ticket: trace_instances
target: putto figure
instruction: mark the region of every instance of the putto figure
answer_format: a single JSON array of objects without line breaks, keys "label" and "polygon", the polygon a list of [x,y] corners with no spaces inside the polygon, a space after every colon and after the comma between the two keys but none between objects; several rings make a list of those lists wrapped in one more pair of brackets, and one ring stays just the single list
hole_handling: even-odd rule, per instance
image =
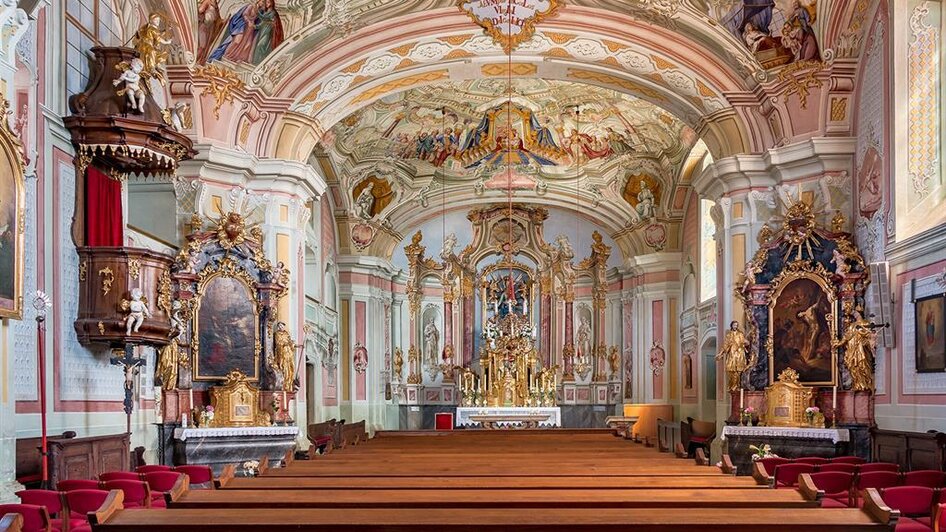
[{"label": "putto figure", "polygon": [[146,317],[151,318],[151,312],[144,300],[141,289],[136,288],[131,291],[131,301],[126,302],[129,313],[126,319],[126,335],[130,335],[138,332],[143,322]]},{"label": "putto figure", "polygon": [[114,87],[124,83],[124,87],[117,92],[118,96],[125,96],[128,101],[129,109],[140,113],[144,113],[146,94],[142,85],[142,74],[144,67],[143,62],[137,58],[133,58],[127,63],[122,63],[118,66],[123,68],[120,75],[113,82]]},{"label": "putto figure", "polygon": [[741,385],[741,377],[747,368],[747,351],[750,344],[742,330],[741,330],[737,321],[731,321],[730,328],[726,333],[723,345],[716,357],[717,360],[723,360],[726,370],[728,378],[728,389],[731,391],[739,390]]}]

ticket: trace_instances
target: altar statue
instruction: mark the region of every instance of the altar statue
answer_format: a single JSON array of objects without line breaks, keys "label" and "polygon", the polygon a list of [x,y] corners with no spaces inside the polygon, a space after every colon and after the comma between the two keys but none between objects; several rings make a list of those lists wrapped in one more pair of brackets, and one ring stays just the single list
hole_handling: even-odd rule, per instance
[{"label": "altar statue", "polygon": [[716,357],[717,360],[723,360],[728,377],[728,389],[731,391],[739,390],[741,386],[741,377],[743,373],[747,368],[747,351],[749,343],[745,335],[741,330],[737,321],[731,321],[730,328],[726,333],[723,345]]},{"label": "altar statue", "polygon": [[440,255],[442,259],[447,259],[451,256],[454,255],[454,251],[457,244],[457,237],[455,233],[450,233],[445,237]]},{"label": "altar statue", "polygon": [[638,202],[636,208],[636,212],[643,221],[655,217],[654,195],[646,181],[641,181],[641,189],[637,196]]},{"label": "altar statue", "polygon": [[170,34],[160,29],[162,19],[158,13],[152,13],[145,24],[140,27],[133,38],[133,45],[143,63],[144,68],[142,74],[146,78],[155,78],[163,87],[166,83],[164,70],[168,55],[167,47],[171,44]]},{"label": "altar statue", "polygon": [[424,356],[430,365],[434,366],[439,365],[439,345],[440,333],[435,322],[435,318],[431,316],[428,320],[424,330]]},{"label": "altar statue", "polygon": [[364,220],[370,220],[373,216],[372,212],[375,202],[375,198],[373,194],[373,183],[368,183],[360,193],[355,201],[355,210],[358,217]]},{"label": "altar statue", "polygon": [[142,291],[138,287],[131,290],[131,301],[123,301],[123,307],[127,308],[129,313],[126,319],[126,335],[130,335],[138,332],[146,317],[151,318],[151,312],[147,304],[144,300]]},{"label": "altar statue", "polygon": [[170,391],[177,387],[180,352],[177,338],[173,338],[167,345],[161,348],[158,357],[158,363],[156,372],[161,381],[161,386],[163,390]]},{"label": "altar statue", "polygon": [[582,316],[580,320],[580,324],[578,328],[576,336],[579,356],[592,356],[591,324],[587,316]]},{"label": "altar statue", "polygon": [[281,375],[283,379],[282,387],[284,391],[292,392],[294,388],[295,372],[295,344],[288,331],[285,322],[278,322],[273,336],[274,348],[274,367]]},{"label": "altar statue", "polygon": [[836,348],[840,347],[844,348],[844,362],[850,372],[853,391],[873,391],[874,385],[873,351],[876,347],[876,335],[870,322],[862,317],[859,313],[855,313],[855,318],[848,326],[841,339],[832,341],[832,347]]},{"label": "altar statue", "polygon": [[399,382],[402,375],[403,365],[403,355],[402,351],[400,347],[395,349],[393,361],[393,365],[394,381]]}]

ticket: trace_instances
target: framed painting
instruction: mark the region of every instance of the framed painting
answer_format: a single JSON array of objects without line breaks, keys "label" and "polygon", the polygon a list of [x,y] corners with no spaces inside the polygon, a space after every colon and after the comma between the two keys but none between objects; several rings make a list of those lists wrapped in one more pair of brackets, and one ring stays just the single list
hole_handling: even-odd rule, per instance
[{"label": "framed painting", "polygon": [[834,293],[825,279],[813,273],[805,272],[795,272],[783,279],[774,291],[769,306],[769,383],[775,383],[775,376],[790,368],[798,373],[799,384],[810,386],[832,386],[836,384],[837,350],[831,346],[836,335],[837,300]]},{"label": "framed painting", "polygon": [[916,345],[915,356],[917,373],[946,372],[946,295],[938,294],[938,295],[921,298],[915,301],[915,335]]},{"label": "framed painting", "polygon": [[[10,128],[5,114],[0,129],[0,318],[21,319],[23,310],[24,255],[25,237],[26,205],[24,167],[20,143]],[[0,108],[7,109],[7,103],[0,96]]]},{"label": "framed painting", "polygon": [[261,345],[259,337],[259,308],[254,291],[248,281],[225,273],[214,273],[200,283],[195,314],[193,349],[195,353],[194,380],[220,380],[226,378],[232,371],[237,370],[247,376],[248,381],[258,381]]}]

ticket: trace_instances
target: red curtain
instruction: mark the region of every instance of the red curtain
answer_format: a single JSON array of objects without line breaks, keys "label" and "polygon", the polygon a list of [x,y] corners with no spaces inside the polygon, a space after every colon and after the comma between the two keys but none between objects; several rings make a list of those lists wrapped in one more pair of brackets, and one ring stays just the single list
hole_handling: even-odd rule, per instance
[{"label": "red curtain", "polygon": [[87,168],[86,185],[86,245],[92,247],[97,246],[118,247],[123,245],[122,196],[121,182],[110,178],[100,170],[91,166]]}]

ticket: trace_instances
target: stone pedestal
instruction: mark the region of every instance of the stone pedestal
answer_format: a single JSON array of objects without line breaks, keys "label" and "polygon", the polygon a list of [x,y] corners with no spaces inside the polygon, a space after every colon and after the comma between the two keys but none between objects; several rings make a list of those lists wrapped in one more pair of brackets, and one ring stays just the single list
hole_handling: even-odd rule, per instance
[{"label": "stone pedestal", "polygon": [[174,446],[174,465],[210,465],[217,476],[226,464],[240,464],[249,460],[260,460],[265,456],[269,458],[271,467],[279,467],[287,451],[294,448],[299,430],[298,426],[274,426],[268,427],[198,428],[175,429],[173,438]]},{"label": "stone pedestal", "polygon": [[750,445],[758,446],[764,444],[770,445],[773,453],[785,458],[814,457],[823,457],[828,458],[850,454],[850,432],[847,428],[831,429],[780,427],[757,427],[725,426],[720,437],[724,453],[728,454],[737,470],[737,475],[751,475],[752,463]]}]

